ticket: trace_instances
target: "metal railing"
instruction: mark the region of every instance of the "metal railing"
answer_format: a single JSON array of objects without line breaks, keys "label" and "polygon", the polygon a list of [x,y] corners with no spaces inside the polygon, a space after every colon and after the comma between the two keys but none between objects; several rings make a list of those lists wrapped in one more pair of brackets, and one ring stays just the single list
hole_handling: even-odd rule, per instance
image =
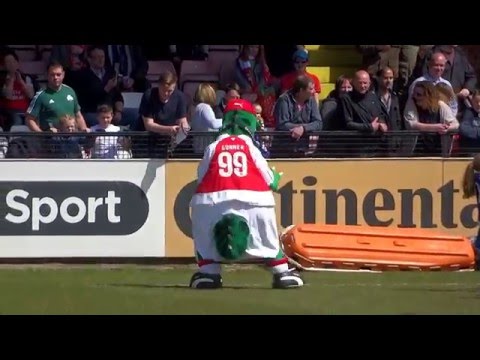
[{"label": "metal railing", "polygon": [[[214,141],[218,133],[214,132],[192,132],[180,143],[176,145],[174,137],[146,132],[127,131],[114,133],[99,132],[93,133],[36,133],[32,132],[18,133],[0,132],[0,158],[17,159],[21,158],[80,159],[90,159],[107,158],[112,159],[149,158],[180,159],[190,158],[197,159],[202,157],[204,150],[208,144]],[[457,138],[457,134],[453,133],[443,135],[413,131],[401,131],[375,135],[341,131],[312,133],[297,140],[293,139],[289,132],[271,131],[273,132],[258,132],[255,137],[259,147],[267,158],[358,158],[413,157],[468,157],[480,151],[480,139],[477,146],[464,146]]]}]

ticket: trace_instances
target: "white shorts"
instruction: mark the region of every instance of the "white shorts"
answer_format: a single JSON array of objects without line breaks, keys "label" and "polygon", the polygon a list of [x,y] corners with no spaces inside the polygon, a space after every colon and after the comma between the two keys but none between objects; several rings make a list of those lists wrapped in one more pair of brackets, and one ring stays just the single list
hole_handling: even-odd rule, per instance
[{"label": "white shorts", "polygon": [[236,200],[232,200],[214,205],[192,205],[192,229],[195,251],[205,260],[212,260],[218,262],[226,261],[217,252],[213,237],[213,229],[216,223],[226,214],[235,214],[244,217],[247,221],[250,229],[251,237],[250,241],[247,247],[246,254],[238,261],[254,259],[266,259],[275,258],[278,254],[280,250],[280,246],[276,220],[275,207],[262,207],[249,205]]}]

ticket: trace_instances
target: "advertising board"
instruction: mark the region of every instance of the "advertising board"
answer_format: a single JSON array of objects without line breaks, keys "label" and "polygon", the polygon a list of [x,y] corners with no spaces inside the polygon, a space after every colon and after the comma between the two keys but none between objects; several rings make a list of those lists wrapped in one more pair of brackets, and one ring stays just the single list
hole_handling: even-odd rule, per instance
[{"label": "advertising board", "polygon": [[38,161],[15,161],[1,160],[0,166],[0,257],[143,257],[153,257],[164,256],[165,224],[165,160],[135,161],[108,160]]},{"label": "advertising board", "polygon": [[[468,160],[416,159],[312,159],[279,160],[270,162],[277,170],[285,172],[279,190],[275,195],[277,206],[277,218],[279,229],[301,222],[308,223],[363,225],[405,228],[425,228],[453,234],[470,235],[476,233],[477,215],[473,199],[463,200],[460,190],[462,174]],[[195,188],[197,161],[191,161],[171,161],[167,163],[166,190],[166,209],[174,209],[166,212],[166,257],[193,256],[189,202]]]}]

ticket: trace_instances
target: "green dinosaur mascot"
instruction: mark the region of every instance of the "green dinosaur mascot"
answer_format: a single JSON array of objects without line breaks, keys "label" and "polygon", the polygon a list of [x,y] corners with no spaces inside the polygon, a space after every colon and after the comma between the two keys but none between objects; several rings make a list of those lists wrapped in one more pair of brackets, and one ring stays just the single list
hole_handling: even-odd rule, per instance
[{"label": "green dinosaur mascot", "polygon": [[242,99],[229,100],[225,109],[222,127],[216,141],[208,146],[198,168],[198,181],[196,190],[191,201],[192,230],[197,262],[199,268],[190,281],[190,287],[198,289],[222,287],[221,263],[252,261],[264,263],[273,273],[272,287],[277,288],[294,288],[303,286],[303,281],[299,274],[289,269],[287,259],[281,251],[276,221],[275,202],[273,191],[277,191],[282,174],[271,168],[254,142],[254,136],[259,126],[252,103]]}]

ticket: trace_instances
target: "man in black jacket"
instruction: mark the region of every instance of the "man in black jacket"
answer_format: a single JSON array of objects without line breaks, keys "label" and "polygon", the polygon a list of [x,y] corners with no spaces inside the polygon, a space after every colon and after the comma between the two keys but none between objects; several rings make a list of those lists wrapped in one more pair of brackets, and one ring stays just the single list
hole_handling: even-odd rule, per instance
[{"label": "man in black jacket", "polygon": [[369,74],[365,70],[360,70],[355,73],[352,84],[353,90],[342,95],[339,100],[340,119],[344,119],[344,129],[357,131],[363,134],[360,136],[349,136],[348,140],[350,144],[349,148],[355,153],[360,156],[371,156],[379,150],[380,142],[380,135],[389,130],[386,121],[387,115],[384,110],[378,97],[370,90],[371,82]]},{"label": "man in black jacket", "polygon": [[105,53],[102,47],[98,46],[91,46],[87,52],[87,59],[89,63],[89,67],[79,70],[77,80],[75,86],[81,108],[88,126],[94,126],[97,122],[97,106],[101,104],[110,104],[114,110],[114,125],[126,125],[122,119],[123,105],[124,101],[118,85],[118,77],[112,67],[105,66]]},{"label": "man in black jacket", "polygon": [[[392,69],[388,67],[385,67],[379,71],[377,75],[377,87],[375,91],[384,112],[386,116],[385,120],[388,130],[399,132],[406,129],[405,122],[402,115],[403,113],[400,107],[400,100],[398,95],[394,88],[394,74]],[[388,151],[390,155],[397,155],[397,153],[400,149],[402,144],[402,137],[398,136],[389,136],[384,140],[386,140]]]}]

